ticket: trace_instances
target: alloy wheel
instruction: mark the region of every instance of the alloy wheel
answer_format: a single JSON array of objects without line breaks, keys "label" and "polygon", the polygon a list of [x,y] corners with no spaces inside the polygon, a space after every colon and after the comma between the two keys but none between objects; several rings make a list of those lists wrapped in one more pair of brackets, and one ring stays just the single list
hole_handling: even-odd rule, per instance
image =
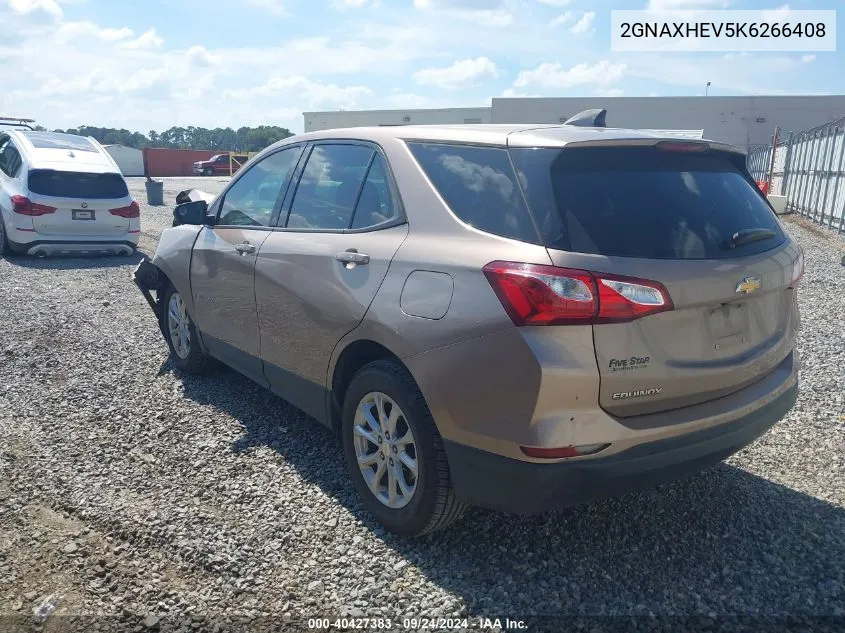
[{"label": "alloy wheel", "polygon": [[412,431],[403,412],[394,400],[382,392],[370,392],[361,399],[355,413],[353,432],[353,441],[358,464],[368,488],[381,503],[392,509],[399,509],[411,502],[417,487],[418,477],[418,467],[416,445]]},{"label": "alloy wheel", "polygon": [[169,336],[175,352],[179,358],[186,359],[190,353],[191,336],[190,335],[190,320],[185,308],[185,305],[179,293],[174,291],[169,298],[167,316]]}]

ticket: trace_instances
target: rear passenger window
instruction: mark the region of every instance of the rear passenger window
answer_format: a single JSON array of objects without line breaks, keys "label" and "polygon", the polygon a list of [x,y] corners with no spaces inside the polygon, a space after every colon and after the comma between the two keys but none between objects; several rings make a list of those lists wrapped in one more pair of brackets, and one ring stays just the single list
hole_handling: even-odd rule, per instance
[{"label": "rear passenger window", "polygon": [[7,175],[11,177],[16,177],[20,169],[22,162],[19,152],[11,141],[9,141],[2,150],[0,154],[0,169]]},{"label": "rear passenger window", "polygon": [[381,225],[397,218],[398,212],[392,196],[383,158],[377,154],[374,159],[360,193],[355,211],[351,228],[360,229]]},{"label": "rear passenger window", "polygon": [[526,242],[539,243],[538,236],[527,210],[516,180],[506,148],[500,148],[421,143],[409,143],[409,148],[435,187],[453,212],[464,222],[480,230],[500,236]]},{"label": "rear passenger window", "polygon": [[[314,147],[309,157],[293,199],[287,224],[287,228],[344,230],[350,227],[353,212],[374,153],[371,147],[360,145],[339,144],[335,145],[318,145]],[[378,210],[373,206],[372,211]]]}]

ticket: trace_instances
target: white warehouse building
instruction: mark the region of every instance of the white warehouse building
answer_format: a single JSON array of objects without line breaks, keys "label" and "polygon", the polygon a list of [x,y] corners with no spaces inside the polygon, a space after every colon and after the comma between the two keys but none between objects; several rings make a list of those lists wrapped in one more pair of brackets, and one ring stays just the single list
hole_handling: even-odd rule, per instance
[{"label": "white warehouse building", "polygon": [[304,112],[304,128],[305,132],[344,127],[428,124],[501,123],[522,123],[559,124],[580,111],[595,108],[607,108],[607,125],[613,127],[652,130],[702,131],[705,138],[730,144],[745,149],[769,143],[776,126],[786,134],[811,128],[845,116],[845,95],[826,96],[655,97],[493,98],[491,107],[356,111]]},{"label": "white warehouse building", "polygon": [[112,157],[115,161],[124,177],[133,176],[143,176],[145,173],[143,155],[142,150],[121,145],[104,145],[105,149]]}]

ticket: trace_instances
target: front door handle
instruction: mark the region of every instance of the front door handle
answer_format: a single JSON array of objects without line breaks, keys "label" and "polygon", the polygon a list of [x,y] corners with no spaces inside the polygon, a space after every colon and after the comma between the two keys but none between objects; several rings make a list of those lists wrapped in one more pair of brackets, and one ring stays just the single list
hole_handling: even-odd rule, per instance
[{"label": "front door handle", "polygon": [[347,264],[353,264],[364,265],[368,264],[370,260],[370,256],[364,253],[360,253],[353,249],[336,254],[337,261]]},{"label": "front door handle", "polygon": [[253,245],[246,242],[245,243],[237,244],[234,248],[241,254],[254,253],[257,248]]}]

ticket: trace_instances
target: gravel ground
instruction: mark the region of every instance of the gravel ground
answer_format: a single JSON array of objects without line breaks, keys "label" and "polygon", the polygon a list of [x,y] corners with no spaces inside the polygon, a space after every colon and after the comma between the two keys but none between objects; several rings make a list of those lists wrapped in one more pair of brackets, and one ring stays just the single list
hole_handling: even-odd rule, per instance
[{"label": "gravel ground", "polygon": [[[303,631],[309,617],[385,617],[402,631],[402,615],[468,617],[470,628],[485,628],[477,618],[567,615],[567,620],[535,620],[528,630],[557,630],[577,616],[653,615],[674,617],[734,614],[748,617],[798,615],[820,629],[819,615],[845,616],[845,268],[839,263],[845,248],[843,238],[803,222],[790,220],[790,229],[806,249],[807,269],[800,295],[803,322],[799,345],[803,360],[801,396],[794,410],[773,431],[726,463],[683,481],[639,494],[533,518],[519,518],[473,509],[451,530],[418,540],[404,540],[385,533],[362,510],[345,473],[342,457],[330,434],[284,402],[230,371],[198,379],[173,372],[151,312],[129,279],[137,258],[0,260],[0,304],[5,318],[0,340],[0,618],[0,629],[10,630],[32,620],[33,610],[52,596],[58,606],[43,630],[71,630],[69,615],[89,616],[86,626],[138,631],[182,625],[195,630],[241,625],[244,620]],[[219,191],[226,179],[168,179],[165,208],[142,205],[142,250],[151,254],[178,190],[193,187]],[[576,620],[591,630],[616,620]],[[130,182],[137,199],[144,201],[142,178]]]}]

